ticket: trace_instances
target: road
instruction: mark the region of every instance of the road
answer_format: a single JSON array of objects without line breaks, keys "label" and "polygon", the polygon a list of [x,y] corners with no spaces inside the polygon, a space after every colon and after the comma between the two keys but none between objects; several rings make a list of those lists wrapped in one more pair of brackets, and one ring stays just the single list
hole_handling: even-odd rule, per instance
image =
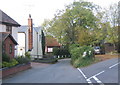
[{"label": "road", "polygon": [[33,68],[19,73],[3,80],[3,83],[117,83],[119,82],[118,77],[118,69],[119,63],[117,58],[113,58],[115,59],[111,59],[94,64],[87,67],[81,68],[76,68],[72,67],[70,63],[70,59],[63,59],[58,61],[58,63],[49,65],[47,64],[39,65],[39,63],[36,67],[36,65],[33,65]]}]

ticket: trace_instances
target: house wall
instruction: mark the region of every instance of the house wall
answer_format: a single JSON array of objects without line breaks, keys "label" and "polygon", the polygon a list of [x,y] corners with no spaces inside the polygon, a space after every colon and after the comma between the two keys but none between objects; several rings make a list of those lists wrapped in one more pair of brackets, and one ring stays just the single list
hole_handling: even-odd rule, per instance
[{"label": "house wall", "polygon": [[39,30],[37,37],[38,35],[38,55],[43,55],[42,52],[42,42],[41,44],[42,40],[41,30]]},{"label": "house wall", "polygon": [[6,25],[0,24],[0,32],[6,32]]},{"label": "house wall", "polygon": [[18,27],[16,27],[12,26],[12,35],[17,42],[18,40]]},{"label": "house wall", "polygon": [[[5,42],[4,40],[5,48],[5,52],[10,58],[10,59],[14,58],[14,55],[15,45],[11,39],[10,38],[9,36],[8,38],[6,38]],[[10,44],[12,44],[12,53],[10,53]]]},{"label": "house wall", "polygon": [[42,41],[41,36],[41,29],[38,33],[37,35],[37,33],[34,29],[33,31],[33,51],[32,49],[31,54],[34,58],[35,57],[39,56],[41,59],[42,55],[42,46],[41,39]]},{"label": "house wall", "polygon": [[20,55],[20,56],[25,54],[25,33],[18,33],[18,45],[19,43],[18,48],[18,55]]},{"label": "house wall", "polygon": [[37,54],[37,34],[35,30],[33,30],[33,48],[31,52],[31,54],[34,58]]},{"label": "house wall", "polygon": [[[18,45],[19,43],[18,48],[18,55],[24,55],[26,51],[27,53],[29,49],[28,44],[28,30],[25,31],[27,32],[22,33],[24,32],[20,33],[19,31],[18,36]],[[20,50],[22,47],[23,50],[22,51]]]},{"label": "house wall", "polygon": [[26,36],[26,45],[25,43],[26,47],[26,53],[29,49],[28,44],[28,36],[27,38],[28,34],[28,30],[25,32]]},{"label": "house wall", "polygon": [[[16,27],[12,26],[12,34],[13,38],[17,41],[19,39],[17,38],[18,36],[17,35],[18,31],[18,27]],[[6,25],[2,24],[0,24],[0,32],[6,32]]]},{"label": "house wall", "polygon": [[[18,27],[16,27],[12,26],[12,34],[13,38],[17,41],[15,42],[18,42]],[[18,48],[17,44],[15,47],[15,56],[17,56]]]},{"label": "house wall", "polygon": [[42,32],[43,31],[39,30],[38,37],[38,48],[39,46],[38,53],[39,55],[43,55],[42,48]]},{"label": "house wall", "polygon": [[[18,27],[16,27],[12,26],[12,35],[14,39],[18,42],[18,34],[17,36],[18,31]],[[2,24],[0,24],[0,32],[6,32],[6,25]],[[15,48],[16,49],[14,53],[15,53],[15,57],[17,54],[18,49],[17,51],[18,47],[16,45]]]}]

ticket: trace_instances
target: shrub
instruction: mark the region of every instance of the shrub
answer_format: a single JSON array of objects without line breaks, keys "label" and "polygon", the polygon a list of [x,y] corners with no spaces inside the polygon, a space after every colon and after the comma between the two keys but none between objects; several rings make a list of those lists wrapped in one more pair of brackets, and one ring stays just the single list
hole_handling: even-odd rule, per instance
[{"label": "shrub", "polygon": [[31,56],[29,52],[25,52],[25,57],[28,57],[26,58],[31,59]]},{"label": "shrub", "polygon": [[58,55],[61,57],[62,56],[67,56],[67,58],[70,54],[68,49],[66,48],[61,48],[63,47],[59,48],[54,48],[53,51],[53,55],[59,56]]},{"label": "shrub", "polygon": [[31,60],[26,57],[17,57],[16,60],[17,60],[19,64],[29,63],[30,61]]},{"label": "shrub", "polygon": [[[94,58],[94,49],[92,47],[88,46],[81,46],[81,47],[77,45],[73,44],[75,45],[71,45],[70,48],[70,52],[72,57],[71,58],[71,62],[74,67],[84,66],[90,64]],[[87,62],[88,60],[88,64]]]},{"label": "shrub", "polygon": [[53,55],[59,55],[59,48],[53,48]]},{"label": "shrub", "polygon": [[18,64],[18,61],[14,60],[16,59],[11,59],[13,60],[10,60],[10,62],[7,62],[3,61],[2,63],[2,67],[10,67],[14,66]]},{"label": "shrub", "polygon": [[3,53],[2,56],[2,61],[9,62],[10,60],[9,56],[5,53]]}]

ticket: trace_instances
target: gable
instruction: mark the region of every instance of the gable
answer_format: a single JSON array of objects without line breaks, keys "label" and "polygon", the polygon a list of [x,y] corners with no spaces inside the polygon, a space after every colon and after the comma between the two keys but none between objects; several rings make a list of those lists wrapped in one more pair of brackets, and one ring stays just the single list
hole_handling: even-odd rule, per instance
[{"label": "gable", "polygon": [[0,19],[0,23],[7,25],[18,26],[20,26],[20,24],[19,24],[9,16],[1,10],[0,11],[0,16],[3,18]]},{"label": "gable", "polygon": [[12,35],[6,32],[1,32],[0,35],[2,35],[2,37],[0,37],[1,38],[3,39],[1,39],[3,43],[7,38],[10,38],[13,42],[15,45],[19,45],[18,44],[14,38],[13,39]]}]

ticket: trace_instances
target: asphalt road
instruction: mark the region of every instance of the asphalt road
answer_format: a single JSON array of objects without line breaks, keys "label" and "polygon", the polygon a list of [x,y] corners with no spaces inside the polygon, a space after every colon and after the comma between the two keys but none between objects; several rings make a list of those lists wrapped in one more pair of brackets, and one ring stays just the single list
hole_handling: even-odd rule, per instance
[{"label": "asphalt road", "polygon": [[70,64],[70,59],[67,59],[59,60],[59,62],[55,64],[49,65],[45,64],[47,65],[33,65],[33,68],[19,73],[15,75],[10,77],[3,80],[3,83],[118,83],[119,81],[119,76],[118,78],[119,73],[118,70],[118,66],[120,65],[117,58],[113,58],[115,59],[111,59],[97,63],[87,67],[81,68],[73,68]]}]

